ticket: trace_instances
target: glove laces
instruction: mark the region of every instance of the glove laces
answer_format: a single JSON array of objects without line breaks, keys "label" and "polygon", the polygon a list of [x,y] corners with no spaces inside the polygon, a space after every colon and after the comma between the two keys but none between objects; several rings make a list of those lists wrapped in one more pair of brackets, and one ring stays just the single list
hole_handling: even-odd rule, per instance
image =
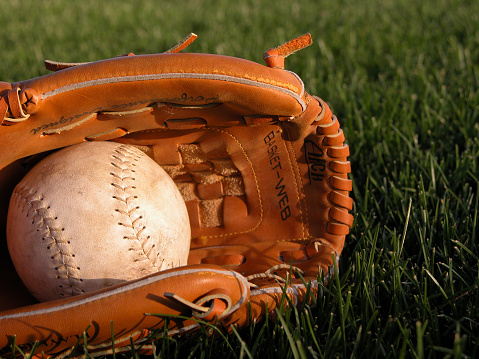
[{"label": "glove laces", "polygon": [[[196,301],[192,302],[174,293],[165,292],[164,296],[172,299],[186,306],[192,310],[192,316],[198,319],[202,319],[207,321],[211,321],[215,319],[220,319],[228,315],[232,308],[232,300],[227,290],[219,288],[211,291]],[[279,264],[274,266],[262,273],[255,274],[245,277],[251,289],[259,286],[250,281],[261,279],[272,279],[282,283],[288,283],[290,280],[290,272],[294,271],[302,275],[305,273],[299,268],[285,264]],[[286,270],[291,271],[286,273],[286,278],[285,278],[273,273],[280,270]]]},{"label": "glove laces", "polygon": [[36,91],[30,88],[22,90],[18,87],[9,90],[0,97],[0,119],[2,120],[1,124],[6,125],[24,121],[29,118],[31,114],[35,112],[36,106],[40,101],[40,97]]}]

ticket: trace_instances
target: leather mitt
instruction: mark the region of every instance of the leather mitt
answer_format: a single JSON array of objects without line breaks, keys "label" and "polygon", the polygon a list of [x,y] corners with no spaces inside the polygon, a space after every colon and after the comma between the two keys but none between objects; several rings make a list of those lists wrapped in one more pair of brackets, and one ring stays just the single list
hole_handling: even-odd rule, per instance
[{"label": "leather mitt", "polygon": [[[169,335],[191,332],[204,321],[222,328],[241,327],[275,312],[276,307],[310,302],[318,293],[319,287],[331,276],[353,222],[352,209],[349,150],[338,121],[324,101],[305,92],[303,81],[294,73],[284,69],[285,57],[311,43],[311,36],[307,34],[266,52],[263,57],[267,66],[238,58],[208,54],[180,53],[196,36],[192,34],[181,43],[165,53],[150,55],[127,55],[91,63],[71,64],[46,61],[47,68],[55,72],[44,76],[11,84],[0,81],[0,354],[18,350],[56,355],[81,355],[81,350],[73,351],[77,343],[87,337],[89,354],[106,353],[115,346],[117,354],[123,346],[146,344],[151,331],[165,326]],[[177,184],[187,206],[192,233],[188,264],[93,292],[48,302],[39,303],[24,287],[9,257],[5,237],[8,202],[14,187],[35,163],[55,150],[85,141],[113,141],[137,148],[160,164]]]}]

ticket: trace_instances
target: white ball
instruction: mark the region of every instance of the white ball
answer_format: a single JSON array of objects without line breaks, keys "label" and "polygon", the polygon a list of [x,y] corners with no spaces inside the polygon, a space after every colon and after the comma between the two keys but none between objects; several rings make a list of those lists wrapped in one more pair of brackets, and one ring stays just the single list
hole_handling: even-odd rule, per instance
[{"label": "white ball", "polygon": [[145,276],[163,270],[186,264],[189,251],[191,231],[185,203],[173,181],[159,165],[140,150],[132,146],[110,142],[87,142],[65,148],[45,158],[32,169],[16,187],[11,197],[7,221],[7,239],[9,251],[16,269],[24,284],[39,301],[46,301],[81,294]]}]

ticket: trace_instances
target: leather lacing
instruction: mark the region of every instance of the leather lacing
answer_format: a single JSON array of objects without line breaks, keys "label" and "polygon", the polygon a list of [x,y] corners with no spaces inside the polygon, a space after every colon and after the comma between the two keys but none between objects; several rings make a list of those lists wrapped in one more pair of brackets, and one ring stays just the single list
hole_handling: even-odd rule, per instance
[{"label": "leather lacing", "polygon": [[280,270],[287,270],[292,272],[296,272],[304,276],[304,271],[297,267],[286,264],[278,264],[265,271],[264,273],[260,273],[247,276],[246,278],[251,288],[257,288],[258,286],[251,281],[261,279],[273,279],[278,281],[282,283],[288,283],[289,272],[286,274],[287,278],[284,278],[273,273]]},{"label": "leather lacing", "polygon": [[[223,289],[216,289],[211,291],[201,298],[194,302],[189,301],[174,293],[165,292],[164,296],[173,299],[186,306],[192,310],[192,316],[198,319],[209,321],[222,318],[228,315],[231,311],[233,305],[232,300],[227,290]],[[300,268],[285,264],[279,264],[274,266],[262,273],[255,274],[245,277],[251,289],[259,287],[251,281],[261,279],[272,279],[282,283],[288,283],[289,272],[296,272],[302,275],[305,273]],[[280,270],[289,270],[285,278],[273,273]]]},{"label": "leather lacing", "polygon": [[[354,218],[348,211],[353,209],[353,199],[341,192],[348,192],[352,190],[352,181],[341,176],[351,172],[351,164],[347,159],[350,154],[349,147],[345,142],[345,137],[338,120],[336,116],[332,114],[330,123],[317,125],[316,134],[322,138],[321,142],[331,160],[328,165],[332,174],[328,181],[329,186],[331,189],[328,199],[332,206],[329,211],[330,222],[328,224],[327,230],[330,234],[337,235],[345,235],[349,233],[349,228],[352,227]],[[321,98],[314,96],[320,103],[322,110],[315,122],[320,122],[323,118],[327,105]]]},{"label": "leather lacing", "polygon": [[275,68],[279,68],[284,69],[285,58],[299,50],[311,45],[312,43],[312,39],[311,34],[307,33],[285,43],[275,48],[270,49],[263,54],[263,59],[268,67]]},{"label": "leather lacing", "polygon": [[[5,92],[0,99],[0,113],[1,125],[7,125],[25,121],[36,111],[38,103],[42,100],[40,96],[33,88],[22,89],[16,87]],[[277,68],[284,68],[284,59],[288,56],[297,51],[312,44],[312,39],[310,33],[301,36],[273,49],[266,51],[263,56],[264,60],[268,67]],[[45,60],[45,68],[51,71],[58,71],[77,66],[87,64],[90,62],[70,63],[47,60]],[[191,33],[176,45],[163,53],[177,53],[181,51],[191,44],[197,37],[195,33]],[[119,56],[134,56],[133,52]]]},{"label": "leather lacing", "polygon": [[219,319],[229,314],[233,306],[231,298],[227,290],[221,289],[215,289],[193,303],[185,299],[174,293],[165,292],[163,296],[171,298],[192,309],[192,316],[196,318],[211,321],[215,319]]},{"label": "leather lacing", "polygon": [[11,89],[4,93],[0,99],[0,119],[2,120],[1,124],[6,125],[24,121],[29,118],[32,113],[34,113],[40,100],[40,95],[35,90],[30,88],[22,90],[18,87]]},{"label": "leather lacing", "polygon": [[[64,69],[87,64],[91,62],[71,63],[61,62],[49,60],[45,60],[44,63],[47,70],[54,71],[59,71]],[[198,36],[193,33],[191,33],[188,35],[176,45],[168,50],[163,53],[177,53],[181,51],[191,44]],[[117,57],[131,56],[136,55],[132,53],[123,54]]]},{"label": "leather lacing", "polygon": [[[39,94],[32,88],[22,89],[15,87],[4,93],[0,99],[0,113],[1,125],[7,125],[25,121],[34,113],[41,98]],[[88,62],[76,63],[69,63],[45,60],[45,66],[47,70],[53,71],[57,71],[80,65],[88,64]],[[197,38],[197,34],[191,33],[187,36],[175,46],[164,52],[167,53],[177,53],[183,50]],[[119,56],[131,56],[135,54],[130,53]]]}]

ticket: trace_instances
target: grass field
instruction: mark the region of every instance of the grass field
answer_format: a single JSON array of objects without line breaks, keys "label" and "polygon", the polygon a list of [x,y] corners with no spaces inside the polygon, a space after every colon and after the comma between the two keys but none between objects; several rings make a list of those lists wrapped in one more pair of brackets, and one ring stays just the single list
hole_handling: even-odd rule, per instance
[{"label": "grass field", "polygon": [[48,73],[42,67],[43,59],[73,62],[96,60],[128,52],[148,53],[165,51],[191,31],[201,36],[187,51],[217,53],[241,57],[260,62],[263,51],[306,32],[312,32],[315,44],[288,58],[285,65],[304,79],[308,92],[319,96],[328,102],[342,124],[351,152],[355,222],[339,264],[340,275],[325,288],[317,306],[283,311],[280,321],[257,324],[224,338],[207,339],[203,333],[191,338],[172,338],[156,341],[157,357],[200,358],[384,358],[479,358],[479,162],[479,2],[471,0],[415,0],[259,1],[130,1],[25,1],[3,0],[0,15],[0,80],[12,82]]}]

